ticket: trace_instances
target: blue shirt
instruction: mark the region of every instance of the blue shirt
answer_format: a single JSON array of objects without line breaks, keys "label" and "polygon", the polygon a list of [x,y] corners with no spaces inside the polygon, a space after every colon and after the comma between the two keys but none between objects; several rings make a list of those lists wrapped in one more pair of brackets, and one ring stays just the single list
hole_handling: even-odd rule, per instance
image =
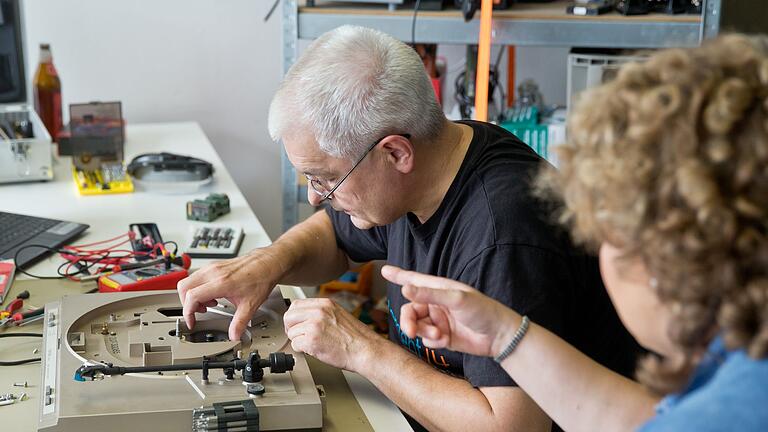
[{"label": "blue shirt", "polygon": [[768,431],[768,359],[754,360],[747,355],[744,350],[728,351],[725,347],[721,338],[716,338],[710,345],[704,358],[696,370],[687,389],[681,393],[668,396],[657,405],[657,415],[640,428],[638,432],[681,431]]}]

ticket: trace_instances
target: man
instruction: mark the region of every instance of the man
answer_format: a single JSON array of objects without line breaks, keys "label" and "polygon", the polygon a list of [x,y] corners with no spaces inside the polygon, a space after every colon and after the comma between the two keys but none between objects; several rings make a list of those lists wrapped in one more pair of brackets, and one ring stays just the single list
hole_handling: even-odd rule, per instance
[{"label": "man", "polygon": [[[332,279],[349,269],[349,262],[382,259],[408,269],[461,280],[556,332],[596,360],[623,373],[634,368],[634,343],[621,325],[601,285],[596,262],[580,253],[548,224],[549,212],[530,195],[529,180],[541,159],[524,144],[499,127],[477,122],[449,122],[443,116],[418,55],[409,47],[378,31],[346,25],[319,37],[288,72],[270,107],[269,126],[273,139],[283,141],[289,160],[308,178],[308,199],[312,205],[330,204],[280,237],[274,244],[243,257],[213,264],[178,284],[188,327],[194,326],[194,315],[224,296],[238,306],[229,334],[231,339],[239,338],[250,316],[277,283],[312,285]],[[294,350],[302,351],[332,365],[361,373],[419,423],[430,430],[551,430],[551,421],[493,360],[444,350],[432,350],[401,332],[397,318],[404,300],[397,285],[388,288],[391,342],[384,340],[328,299],[295,300],[283,320]]]}]

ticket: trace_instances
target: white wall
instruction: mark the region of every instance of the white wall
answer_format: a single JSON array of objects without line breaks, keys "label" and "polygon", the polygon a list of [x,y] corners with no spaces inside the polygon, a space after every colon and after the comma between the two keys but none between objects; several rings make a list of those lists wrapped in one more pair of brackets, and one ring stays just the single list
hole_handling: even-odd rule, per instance
[{"label": "white wall", "polygon": [[[121,100],[123,105],[124,116],[129,123],[161,122],[193,120],[200,123],[268,233],[275,239],[281,229],[280,147],[269,139],[266,124],[269,103],[282,75],[280,7],[267,24],[262,21],[273,0],[170,0],[148,1],[104,0],[24,0],[27,73],[29,83],[37,63],[39,42],[51,43],[55,63],[62,80],[64,112],[72,102]],[[174,150],[183,154],[185,148],[181,147]]]}]

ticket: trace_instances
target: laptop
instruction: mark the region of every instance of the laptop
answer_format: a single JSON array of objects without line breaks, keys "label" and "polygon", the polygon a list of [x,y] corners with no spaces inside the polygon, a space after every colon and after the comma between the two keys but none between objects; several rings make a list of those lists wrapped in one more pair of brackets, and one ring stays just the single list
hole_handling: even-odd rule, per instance
[{"label": "laptop", "polygon": [[[0,212],[0,260],[13,259],[18,251],[16,263],[18,267],[24,268],[52,253],[48,248],[54,249],[66,244],[80,235],[87,229],[90,225],[4,212]],[[29,247],[32,245],[40,245],[45,247]]]}]

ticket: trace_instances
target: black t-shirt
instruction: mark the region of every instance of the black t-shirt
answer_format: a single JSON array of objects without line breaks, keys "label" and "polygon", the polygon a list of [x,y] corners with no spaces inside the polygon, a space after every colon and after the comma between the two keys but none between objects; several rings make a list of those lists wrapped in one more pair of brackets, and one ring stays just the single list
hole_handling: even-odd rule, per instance
[{"label": "black t-shirt", "polygon": [[[596,259],[574,246],[563,231],[552,224],[549,208],[531,195],[531,181],[542,161],[538,155],[508,131],[487,123],[463,122],[473,128],[474,135],[461,167],[436,213],[423,224],[410,213],[391,224],[366,230],[357,229],[346,214],[326,209],[332,221],[338,245],[352,260],[360,262],[381,259],[405,269],[445,277],[466,283],[552,331],[598,362],[624,375],[630,375],[635,365],[637,345],[621,324],[602,284]],[[390,283],[388,287],[390,338],[436,368],[466,379],[475,387],[516,385],[494,359],[445,350],[433,350],[425,347],[420,338],[412,339],[400,331],[399,316],[401,307],[406,301],[398,286]]]}]

